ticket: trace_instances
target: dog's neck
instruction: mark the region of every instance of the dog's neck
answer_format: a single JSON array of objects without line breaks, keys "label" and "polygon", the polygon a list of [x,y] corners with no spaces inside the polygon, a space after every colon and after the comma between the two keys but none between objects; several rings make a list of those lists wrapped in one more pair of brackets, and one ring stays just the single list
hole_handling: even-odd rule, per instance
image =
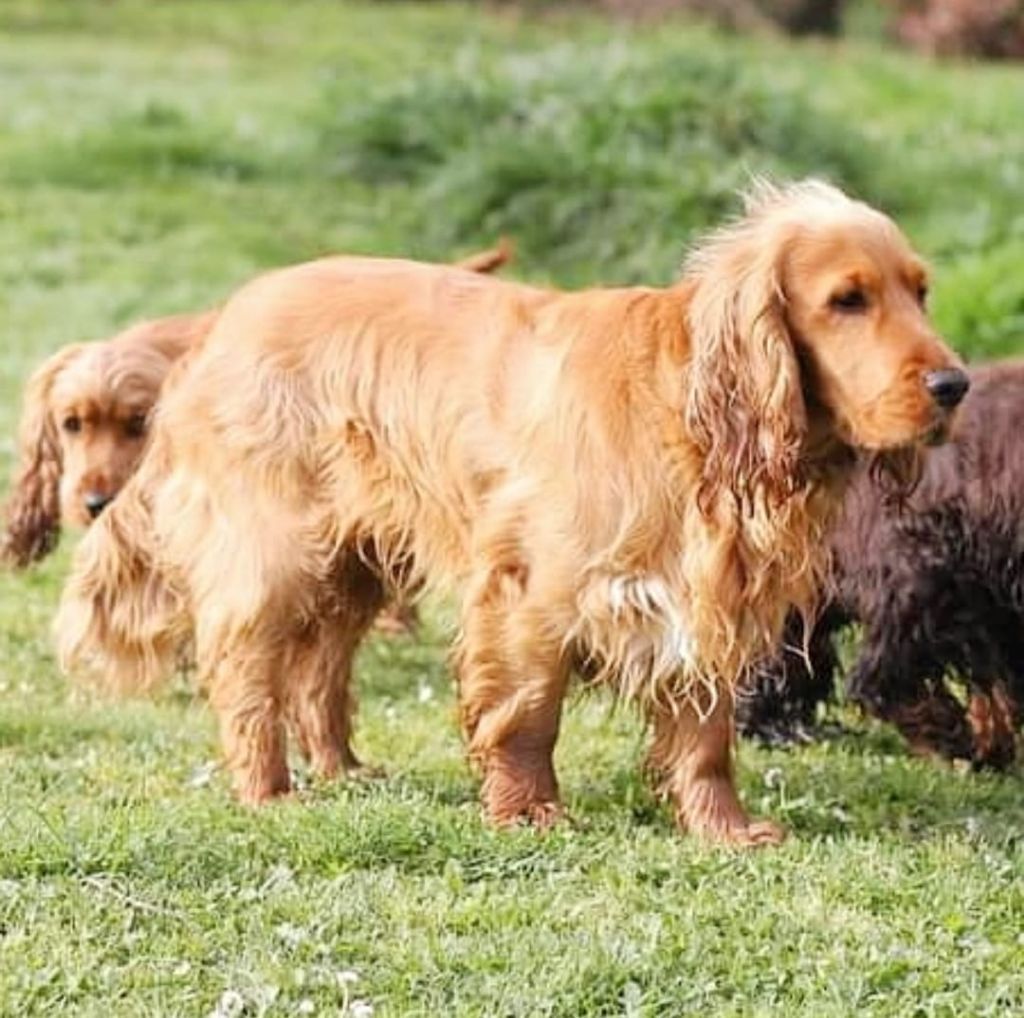
[{"label": "dog's neck", "polygon": [[840,436],[834,414],[814,398],[812,394],[805,394],[808,426],[801,454],[801,468],[805,480],[810,483],[844,483],[851,479],[858,460],[856,450]]}]

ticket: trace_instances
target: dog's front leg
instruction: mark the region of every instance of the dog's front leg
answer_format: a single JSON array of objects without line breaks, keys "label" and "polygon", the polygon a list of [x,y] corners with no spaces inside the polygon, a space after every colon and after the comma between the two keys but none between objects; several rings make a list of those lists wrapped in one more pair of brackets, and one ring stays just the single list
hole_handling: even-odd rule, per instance
[{"label": "dog's front leg", "polygon": [[648,762],[660,778],[662,791],[672,802],[679,827],[710,841],[743,846],[778,844],[785,838],[784,830],[774,822],[752,820],[743,809],[736,792],[733,770],[733,705],[731,693],[723,690],[703,715],[688,700],[671,705],[658,704],[649,708],[655,735]]},{"label": "dog's front leg", "polygon": [[217,714],[226,763],[237,797],[244,805],[256,806],[291,790],[286,758],[285,737],[278,692],[279,656],[266,647],[243,647],[234,648],[219,661],[209,682],[211,703]]},{"label": "dog's front leg", "polygon": [[1005,770],[1012,766],[1016,758],[1018,721],[1020,710],[1003,680],[996,680],[987,689],[981,686],[972,689],[967,708],[967,716],[973,739],[973,762],[975,767]]}]

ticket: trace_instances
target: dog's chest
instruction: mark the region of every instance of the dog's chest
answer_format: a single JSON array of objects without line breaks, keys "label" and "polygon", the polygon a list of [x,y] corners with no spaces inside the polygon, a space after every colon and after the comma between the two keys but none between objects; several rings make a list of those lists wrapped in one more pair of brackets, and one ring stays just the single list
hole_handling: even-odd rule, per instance
[{"label": "dog's chest", "polygon": [[684,599],[663,576],[646,573],[620,573],[607,576],[591,584],[581,600],[581,617],[578,635],[588,658],[597,665],[595,679],[612,684],[624,696],[657,697],[660,691],[677,686],[698,670],[698,649],[687,616]]},{"label": "dog's chest", "polygon": [[634,632],[637,640],[642,644],[647,644],[656,659],[682,667],[692,663],[696,656],[691,632],[685,620],[685,613],[679,599],[670,589],[666,581],[656,575],[616,575],[608,582],[608,605],[610,618],[614,623]]}]

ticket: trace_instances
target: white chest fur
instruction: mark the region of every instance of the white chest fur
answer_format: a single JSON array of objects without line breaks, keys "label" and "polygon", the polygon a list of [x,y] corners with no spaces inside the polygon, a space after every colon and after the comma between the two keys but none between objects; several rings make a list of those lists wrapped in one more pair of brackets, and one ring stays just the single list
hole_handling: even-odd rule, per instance
[{"label": "white chest fur", "polygon": [[691,698],[695,683],[707,689],[710,684],[700,670],[698,649],[687,621],[684,600],[661,576],[650,574],[620,574],[606,575],[589,583],[581,599],[581,618],[576,635],[597,667],[597,680],[612,684],[621,695],[649,701],[674,702],[681,696]]}]

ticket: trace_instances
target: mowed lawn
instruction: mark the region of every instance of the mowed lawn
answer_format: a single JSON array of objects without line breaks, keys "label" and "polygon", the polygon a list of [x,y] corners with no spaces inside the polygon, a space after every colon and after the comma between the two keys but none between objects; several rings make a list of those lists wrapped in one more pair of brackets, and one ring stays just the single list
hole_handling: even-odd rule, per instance
[{"label": "mowed lawn", "polygon": [[[545,836],[484,828],[459,741],[445,653],[452,612],[433,603],[418,638],[374,639],[361,657],[358,749],[387,774],[375,783],[310,785],[289,801],[252,813],[230,801],[209,711],[181,678],[150,702],[109,703],[68,687],[55,665],[47,630],[72,542],[29,574],[0,578],[0,1015],[188,1015],[565,1016],[787,1015],[1004,1016],[1024,1013],[1024,804],[1021,776],[977,776],[910,759],[895,737],[844,715],[850,736],[790,753],[741,748],[738,778],[748,803],[790,825],[786,846],[754,855],[709,849],[677,835],[640,775],[645,736],[631,709],[595,695],[572,702],[557,755],[573,824]],[[0,16],[0,469],[10,475],[21,382],[44,355],[66,342],[103,336],[137,317],[209,306],[259,269],[338,250],[453,258],[510,233],[520,243],[515,275],[565,284],[670,279],[694,233],[736,210],[735,190],[753,172],[825,175],[895,212],[935,267],[934,313],[951,341],[974,358],[1024,350],[1024,70],[928,64],[856,42],[841,46],[727,39],[682,23],[633,31],[577,15],[534,21],[469,5],[232,0],[132,3],[4,0]]]}]

